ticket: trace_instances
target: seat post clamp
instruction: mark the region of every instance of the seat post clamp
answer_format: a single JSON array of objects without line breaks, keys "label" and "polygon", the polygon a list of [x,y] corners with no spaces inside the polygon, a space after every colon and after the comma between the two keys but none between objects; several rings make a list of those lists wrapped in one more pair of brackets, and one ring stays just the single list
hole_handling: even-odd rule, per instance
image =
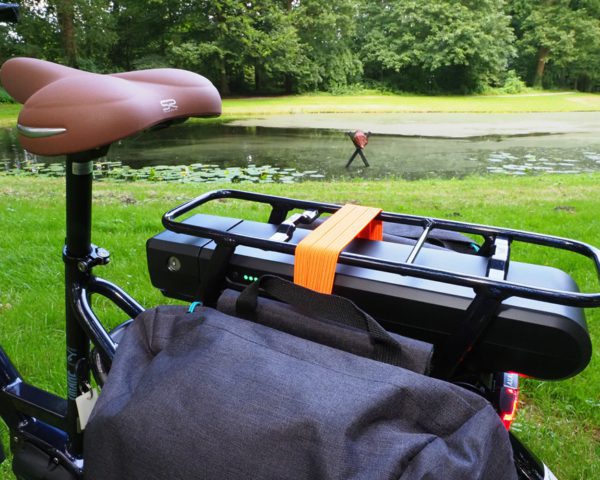
[{"label": "seat post clamp", "polygon": [[73,257],[68,255],[66,247],[63,250],[63,261],[68,264],[75,264],[78,270],[82,273],[89,273],[93,267],[100,265],[107,265],[110,261],[110,252],[104,248],[95,245],[91,245],[91,250],[89,254],[84,257]]}]

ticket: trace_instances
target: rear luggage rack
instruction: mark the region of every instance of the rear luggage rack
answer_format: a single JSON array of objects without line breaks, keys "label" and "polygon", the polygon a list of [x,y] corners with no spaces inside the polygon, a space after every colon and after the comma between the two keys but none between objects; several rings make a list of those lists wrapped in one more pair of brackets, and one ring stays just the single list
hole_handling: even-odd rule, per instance
[{"label": "rear luggage rack", "polygon": [[[356,239],[340,254],[334,293],[348,296],[393,330],[436,344],[435,376],[451,378],[459,368],[465,367],[495,371],[512,370],[542,378],[555,379],[573,375],[585,368],[591,355],[591,343],[581,308],[600,306],[600,293],[581,293],[568,274],[553,268],[510,261],[512,242],[532,244],[573,252],[591,259],[600,277],[600,250],[579,241],[515,230],[420,216],[383,212],[377,218],[385,223],[419,227],[423,230],[412,246]],[[168,230],[148,241],[148,260],[153,284],[170,296],[187,299],[198,298],[212,305],[225,287],[239,288],[259,274],[270,273],[290,277],[296,245],[307,231],[299,226],[310,223],[322,214],[333,214],[340,205],[294,199],[234,190],[219,190],[206,193],[167,212],[163,217],[163,225]],[[255,222],[198,214],[181,222],[180,217],[209,202],[222,199],[237,199],[269,205],[272,209],[267,223]],[[484,240],[478,251],[471,254],[434,250],[426,246],[434,232],[456,232],[481,236]],[[192,255],[182,270],[167,264],[174,258],[173,251]],[[397,318],[399,308],[418,319]],[[305,211],[288,217],[291,210]],[[371,285],[363,282],[376,282],[377,289]],[[445,317],[433,321],[430,317]]]}]

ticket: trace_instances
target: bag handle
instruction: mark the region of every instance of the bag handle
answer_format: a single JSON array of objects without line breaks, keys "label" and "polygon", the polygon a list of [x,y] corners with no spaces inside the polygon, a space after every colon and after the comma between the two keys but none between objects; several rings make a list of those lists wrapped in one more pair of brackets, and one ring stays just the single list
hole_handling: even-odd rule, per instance
[{"label": "bag handle", "polygon": [[258,305],[258,297],[261,290],[276,299],[294,307],[303,314],[318,320],[326,320],[337,325],[348,326],[362,330],[368,334],[374,349],[374,359],[379,361],[397,366],[401,365],[401,359],[402,347],[378,322],[348,299],[340,296],[320,293],[293,283],[273,275],[264,275],[241,292],[236,302],[236,311],[241,317],[253,319]]}]

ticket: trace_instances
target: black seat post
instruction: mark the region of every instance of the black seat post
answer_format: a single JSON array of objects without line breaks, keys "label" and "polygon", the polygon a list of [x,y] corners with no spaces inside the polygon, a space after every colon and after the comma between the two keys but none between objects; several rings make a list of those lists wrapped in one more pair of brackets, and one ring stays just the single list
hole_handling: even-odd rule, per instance
[{"label": "black seat post", "polygon": [[91,238],[93,160],[106,154],[107,148],[102,149],[67,155],[66,172],[66,237],[63,255],[65,263],[66,333],[67,365],[67,432],[69,436],[71,453],[77,455],[82,454],[82,434],[78,432],[76,398],[79,393],[79,388],[90,379],[88,360],[90,344],[80,322],[76,309],[77,291],[81,286],[85,286],[91,275],[89,265],[89,261],[92,250]]},{"label": "black seat post", "polygon": [[90,151],[82,154],[72,154],[67,156],[66,175],[66,238],[65,245],[67,254],[71,257],[85,257],[91,251],[91,206],[93,159],[90,159]]}]

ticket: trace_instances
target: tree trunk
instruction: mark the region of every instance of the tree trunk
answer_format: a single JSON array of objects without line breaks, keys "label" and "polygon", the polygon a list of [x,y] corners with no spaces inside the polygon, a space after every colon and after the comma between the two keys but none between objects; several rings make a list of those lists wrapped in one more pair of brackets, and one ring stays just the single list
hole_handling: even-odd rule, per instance
[{"label": "tree trunk", "polygon": [[294,79],[291,74],[285,74],[284,79],[284,91],[286,94],[290,94],[294,93]]},{"label": "tree trunk", "polygon": [[[117,40],[112,47],[110,53],[111,62],[113,66],[120,68],[126,71],[131,70],[131,66],[128,41],[127,37],[119,35]],[[120,18],[121,12],[121,6],[119,1],[116,0],[112,2],[112,6],[110,10],[110,14],[114,19],[115,24],[118,31],[121,26]]]},{"label": "tree trunk", "polygon": [[[287,73],[284,76],[284,91],[287,95],[293,93],[294,84],[294,80],[291,74]],[[285,3],[288,14],[289,15],[293,8],[295,4],[295,0],[286,0]]]},{"label": "tree trunk", "polygon": [[66,62],[69,66],[77,67],[77,52],[74,27],[74,7],[73,0],[56,0],[57,17]]},{"label": "tree trunk", "polygon": [[254,62],[254,93],[258,93],[261,91],[262,87],[262,74],[260,70],[260,65],[258,62]]},{"label": "tree trunk", "polygon": [[550,50],[545,47],[540,47],[538,51],[537,60],[536,70],[534,78],[533,86],[541,88],[542,86],[542,81],[545,67]]},{"label": "tree trunk", "polygon": [[221,59],[220,64],[220,91],[221,95],[230,95],[229,81],[225,61],[224,59]]}]

